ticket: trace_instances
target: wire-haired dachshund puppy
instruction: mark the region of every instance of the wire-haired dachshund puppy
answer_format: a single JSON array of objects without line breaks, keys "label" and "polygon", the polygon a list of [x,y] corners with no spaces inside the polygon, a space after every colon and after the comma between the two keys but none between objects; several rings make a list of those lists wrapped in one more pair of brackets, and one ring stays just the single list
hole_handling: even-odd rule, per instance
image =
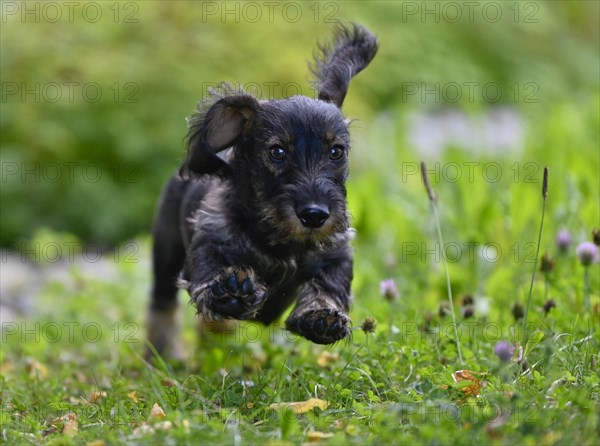
[{"label": "wire-haired dachshund puppy", "polygon": [[163,191],[154,227],[153,265],[154,277],[148,325],[148,338],[159,353],[174,358],[180,354],[176,321],[177,287],[186,288],[198,313],[207,320],[254,320],[269,324],[279,317],[290,305],[294,306],[285,324],[287,329],[319,344],[334,343],[350,334],[349,310],[352,261],[345,183],[348,175],[348,154],[350,147],[348,124],[340,110],[352,78],[370,63],[377,51],[377,42],[373,34],[359,25],[337,27],[332,45],[322,46],[311,69],[316,79],[317,99],[301,96],[275,100],[259,100],[249,94],[232,91],[225,86],[201,104],[189,121],[188,152],[179,174],[171,178]]}]

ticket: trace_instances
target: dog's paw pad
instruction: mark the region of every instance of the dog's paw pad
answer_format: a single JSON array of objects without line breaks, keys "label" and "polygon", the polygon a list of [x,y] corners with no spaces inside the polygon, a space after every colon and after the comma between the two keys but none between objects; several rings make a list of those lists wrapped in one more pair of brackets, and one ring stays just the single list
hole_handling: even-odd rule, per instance
[{"label": "dog's paw pad", "polygon": [[214,297],[221,297],[226,296],[226,291],[222,284],[218,281],[214,281],[211,285],[210,288],[211,292]]},{"label": "dog's paw pad", "polygon": [[266,290],[256,279],[252,270],[239,267],[229,267],[222,271],[209,285],[210,295],[206,303],[210,310],[221,316],[239,319],[252,319],[261,307],[266,296]]},{"label": "dog's paw pad", "polygon": [[300,335],[318,344],[330,344],[338,341],[346,337],[350,334],[350,318],[343,312],[336,309],[325,308],[321,309],[309,310],[299,315],[290,317],[286,322],[287,329]]}]

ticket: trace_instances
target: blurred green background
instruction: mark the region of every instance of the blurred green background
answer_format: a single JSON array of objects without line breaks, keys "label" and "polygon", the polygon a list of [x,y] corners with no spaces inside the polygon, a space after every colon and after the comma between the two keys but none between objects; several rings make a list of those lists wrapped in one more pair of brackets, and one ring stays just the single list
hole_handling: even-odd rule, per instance
[{"label": "blurred green background", "polygon": [[[354,142],[349,197],[359,242],[375,247],[383,264],[393,266],[397,260],[385,253],[399,252],[402,240],[422,241],[428,206],[415,167],[422,158],[439,170],[431,177],[441,197],[449,233],[461,231],[462,239],[482,243],[492,241],[508,246],[522,237],[532,240],[531,225],[538,217],[541,169],[548,164],[551,174],[551,226],[566,225],[582,233],[598,222],[599,3],[583,1],[519,2],[403,2],[390,1],[298,2],[148,2],[42,3],[2,2],[1,200],[0,245],[15,248],[42,226],[110,247],[150,230],[155,203],[163,183],[178,167],[184,153],[185,120],[209,86],[224,81],[240,84],[268,99],[298,92],[313,96],[307,66],[318,40],[327,40],[336,21],[357,21],[377,34],[381,48],[373,63],[352,82],[343,111],[351,119]],[[484,166],[499,162],[501,179],[490,182]],[[448,182],[451,173],[443,168],[456,162],[463,178]],[[509,143],[494,148],[495,132],[507,132]],[[469,140],[479,124],[489,127],[485,138]],[[467,177],[469,163],[473,163],[473,178]],[[461,126],[461,138],[449,137]],[[500,121],[509,116],[508,128]]]}]

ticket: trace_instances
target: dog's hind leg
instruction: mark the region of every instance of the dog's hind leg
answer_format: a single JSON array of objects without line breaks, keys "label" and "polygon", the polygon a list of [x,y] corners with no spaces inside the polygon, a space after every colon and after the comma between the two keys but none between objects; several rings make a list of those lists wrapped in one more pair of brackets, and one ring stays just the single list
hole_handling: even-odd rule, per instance
[{"label": "dog's hind leg", "polygon": [[[182,360],[184,356],[180,341],[180,331],[177,308],[178,308],[177,295],[178,291],[177,280],[183,266],[186,254],[180,220],[181,216],[181,203],[186,187],[186,183],[177,177],[173,177],[167,184],[162,193],[153,229],[153,248],[152,255],[153,283],[147,321],[147,338],[157,352],[166,359]],[[147,353],[148,358],[152,356],[153,352],[150,348]]]}]

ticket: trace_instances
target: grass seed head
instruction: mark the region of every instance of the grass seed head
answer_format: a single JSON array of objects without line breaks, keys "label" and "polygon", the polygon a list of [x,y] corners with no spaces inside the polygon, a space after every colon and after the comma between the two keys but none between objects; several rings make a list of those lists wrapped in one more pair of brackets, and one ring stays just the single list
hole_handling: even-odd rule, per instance
[{"label": "grass seed head", "polygon": [[370,333],[374,333],[377,324],[376,320],[372,317],[366,317],[361,325],[361,330],[367,334]]},{"label": "grass seed head", "polygon": [[475,304],[474,303],[474,299],[472,295],[468,294],[467,294],[462,297],[461,304],[464,307]]},{"label": "grass seed head", "polygon": [[542,191],[542,195],[545,201],[546,197],[547,199],[548,191],[548,168],[546,167],[544,167],[543,180]]},{"label": "grass seed head", "polygon": [[524,310],[523,305],[517,302],[513,305],[511,312],[516,322],[524,317]]},{"label": "grass seed head", "polygon": [[421,171],[422,179],[428,195],[428,197],[431,202],[435,202],[436,200],[436,196],[430,184],[428,176],[426,166],[426,164],[423,160],[421,163]]},{"label": "grass seed head", "polygon": [[445,302],[441,302],[438,309],[438,314],[440,317],[444,317],[450,314],[451,310],[449,305],[448,302],[444,301]]},{"label": "grass seed head", "polygon": [[554,300],[553,299],[549,299],[544,303],[543,308],[545,315],[548,315],[551,309],[556,307],[556,304]]},{"label": "grass seed head", "polygon": [[463,306],[461,310],[464,318],[467,319],[473,317],[475,312],[474,307],[471,305],[465,307],[464,308]]},{"label": "grass seed head", "polygon": [[592,240],[595,245],[600,247],[600,228],[594,228],[592,231]]},{"label": "grass seed head", "polygon": [[547,274],[552,273],[555,267],[555,262],[550,256],[548,253],[546,253],[542,255],[540,263],[540,271],[545,274]]}]

